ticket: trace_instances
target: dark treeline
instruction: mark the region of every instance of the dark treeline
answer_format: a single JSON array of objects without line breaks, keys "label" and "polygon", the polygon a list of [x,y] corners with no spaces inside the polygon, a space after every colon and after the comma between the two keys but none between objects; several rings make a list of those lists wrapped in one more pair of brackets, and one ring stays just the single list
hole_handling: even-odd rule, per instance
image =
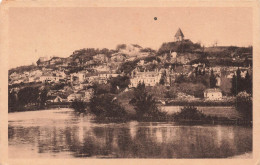
[{"label": "dark treeline", "polygon": [[47,100],[47,93],[48,93],[47,89],[44,88],[42,89],[38,87],[26,87],[24,88],[23,88],[18,91],[12,90],[11,92],[9,89],[8,102],[8,110],[9,112],[18,111],[23,111],[26,106],[34,106],[39,108],[44,107],[45,104]]}]

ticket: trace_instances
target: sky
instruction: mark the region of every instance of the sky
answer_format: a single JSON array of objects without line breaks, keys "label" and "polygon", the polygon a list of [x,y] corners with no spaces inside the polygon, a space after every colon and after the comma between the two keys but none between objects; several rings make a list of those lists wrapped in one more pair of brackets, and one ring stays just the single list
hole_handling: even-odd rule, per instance
[{"label": "sky", "polygon": [[[104,48],[115,49],[118,44],[138,44],[143,47],[150,47],[157,50],[163,42],[170,42],[174,41],[174,36],[179,27],[184,34],[185,38],[195,42],[199,42],[206,46],[211,46],[216,40],[220,46],[248,46],[253,44],[253,31],[252,8],[229,8],[225,7],[219,8],[204,8],[200,7],[188,8],[173,7],[169,8],[113,8],[93,7],[88,8],[84,7],[80,8],[65,7],[47,8],[30,8],[10,8],[9,13],[9,68],[35,63],[39,57],[46,56],[68,57],[76,50],[84,48]],[[157,16],[157,20],[153,19]]]}]

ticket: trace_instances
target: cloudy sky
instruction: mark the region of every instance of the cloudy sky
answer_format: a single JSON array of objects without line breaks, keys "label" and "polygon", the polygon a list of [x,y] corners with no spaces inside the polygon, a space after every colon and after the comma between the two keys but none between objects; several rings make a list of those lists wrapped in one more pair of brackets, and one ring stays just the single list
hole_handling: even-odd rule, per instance
[{"label": "cloudy sky", "polygon": [[[38,58],[42,56],[53,56],[68,57],[75,50],[85,48],[109,48],[114,49],[117,44],[126,43],[138,44],[144,47],[150,47],[157,50],[163,42],[167,42],[174,41],[174,35],[180,26],[186,38],[195,42],[199,41],[206,46],[211,45],[218,40],[218,45],[229,46],[229,45],[244,46],[252,45],[252,12],[251,8],[159,8],[41,8],[37,8],[10,8],[9,12],[9,42],[10,46],[9,63],[9,68],[35,63]],[[153,19],[157,16],[157,20]]]}]

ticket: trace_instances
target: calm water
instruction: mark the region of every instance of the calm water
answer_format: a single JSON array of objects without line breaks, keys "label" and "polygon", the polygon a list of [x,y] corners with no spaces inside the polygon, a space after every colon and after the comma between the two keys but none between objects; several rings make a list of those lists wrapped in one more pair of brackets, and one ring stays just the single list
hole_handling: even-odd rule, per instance
[{"label": "calm water", "polygon": [[68,109],[62,109],[58,110],[50,110],[30,112],[9,113],[9,158],[47,158],[51,157],[64,158],[78,157],[105,158],[220,158],[233,156],[247,153],[252,151],[252,128],[239,126],[211,125],[202,125],[196,126],[178,125],[175,123],[153,122],[139,122],[133,121],[125,123],[114,123],[104,124],[96,123],[90,116],[79,116],[74,114],[72,110]]}]

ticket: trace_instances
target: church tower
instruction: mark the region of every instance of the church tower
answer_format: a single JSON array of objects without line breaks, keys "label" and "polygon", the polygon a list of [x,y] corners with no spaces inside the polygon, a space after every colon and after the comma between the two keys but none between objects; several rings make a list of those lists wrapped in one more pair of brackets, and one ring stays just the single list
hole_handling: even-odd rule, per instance
[{"label": "church tower", "polygon": [[175,41],[183,41],[184,37],[184,35],[180,28],[179,28],[175,35]]}]

